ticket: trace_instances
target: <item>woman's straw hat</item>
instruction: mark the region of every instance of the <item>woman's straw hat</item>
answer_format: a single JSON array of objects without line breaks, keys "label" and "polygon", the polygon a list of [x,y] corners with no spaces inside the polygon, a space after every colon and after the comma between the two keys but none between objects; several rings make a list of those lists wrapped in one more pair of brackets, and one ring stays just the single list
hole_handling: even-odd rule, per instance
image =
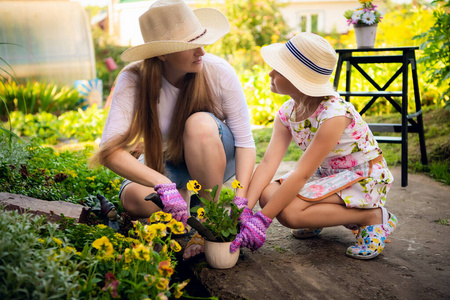
[{"label": "woman's straw hat", "polygon": [[261,54],[266,63],[289,80],[293,85],[305,95],[314,96],[328,96],[336,93],[330,81],[331,74],[336,64],[337,58],[336,52],[330,44],[323,38],[315,34],[303,32],[298,34],[292,38],[285,44],[278,43],[263,47],[261,50]]},{"label": "woman's straw hat", "polygon": [[192,11],[184,1],[180,0],[159,0],[154,3],[139,19],[141,33],[145,44],[139,45],[126,50],[121,54],[121,59],[126,62],[140,60],[166,54],[188,50],[212,44],[224,35],[229,32],[230,26],[226,17],[219,10],[208,8],[202,8]]}]

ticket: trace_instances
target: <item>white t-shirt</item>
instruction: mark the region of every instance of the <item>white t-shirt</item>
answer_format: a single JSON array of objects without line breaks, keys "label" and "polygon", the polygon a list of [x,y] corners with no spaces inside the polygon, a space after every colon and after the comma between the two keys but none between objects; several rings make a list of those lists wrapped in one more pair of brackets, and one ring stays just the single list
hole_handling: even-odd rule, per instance
[{"label": "white t-shirt", "polygon": [[[207,79],[211,89],[219,101],[219,109],[225,118],[224,121],[230,129],[234,137],[236,147],[251,148],[256,148],[252,135],[248,108],[243,90],[238,78],[234,70],[225,60],[211,54],[205,54],[203,57],[203,67],[207,75]],[[132,119],[133,105],[136,100],[136,93],[137,75],[131,71],[122,71],[119,76],[116,84],[114,90],[110,109],[102,135],[102,143],[125,132],[128,128]],[[159,119],[162,136],[164,142],[166,140],[173,115],[174,107],[178,99],[179,89],[172,85],[163,77],[159,104],[158,105]]]}]

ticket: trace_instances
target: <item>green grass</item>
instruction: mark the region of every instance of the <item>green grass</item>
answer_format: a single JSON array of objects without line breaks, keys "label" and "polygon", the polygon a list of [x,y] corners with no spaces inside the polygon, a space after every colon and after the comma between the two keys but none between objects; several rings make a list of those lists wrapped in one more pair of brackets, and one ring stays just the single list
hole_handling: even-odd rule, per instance
[{"label": "green grass", "polygon": [[449,222],[449,218],[439,218],[439,219],[434,222],[436,222],[441,225],[449,226],[450,225]]},{"label": "green grass", "polygon": [[[449,170],[450,164],[450,111],[443,108],[427,107],[423,109],[424,115],[423,114],[426,150],[428,159],[428,165],[422,165],[420,151],[418,135],[415,133],[408,134],[408,171],[411,173],[417,172],[426,174],[436,180],[444,183],[450,186],[450,174]],[[255,142],[257,146],[257,163],[259,163],[264,155],[270,140],[272,133],[272,127],[259,128],[253,130]],[[389,144],[381,143],[380,146],[383,151],[383,155],[390,167],[399,166],[401,163],[401,144]],[[362,117],[369,123],[400,123],[400,118],[399,114],[392,114],[388,115]],[[292,141],[282,161],[294,161],[298,160],[302,152]],[[389,135],[386,132],[382,135]]]}]

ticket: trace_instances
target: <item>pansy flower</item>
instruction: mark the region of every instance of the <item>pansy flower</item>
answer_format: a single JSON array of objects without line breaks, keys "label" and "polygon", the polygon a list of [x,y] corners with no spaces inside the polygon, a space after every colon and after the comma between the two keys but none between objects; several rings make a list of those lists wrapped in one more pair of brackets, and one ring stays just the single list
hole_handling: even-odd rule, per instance
[{"label": "pansy flower", "polygon": [[197,193],[200,189],[201,191],[201,185],[195,180],[190,180],[187,184],[187,189],[194,192],[195,193]]},{"label": "pansy flower", "polygon": [[93,242],[92,246],[102,252],[106,255],[112,255],[114,250],[113,251],[113,246],[109,240],[106,236],[104,236],[99,239],[97,239]]},{"label": "pansy flower", "polygon": [[205,212],[204,208],[200,208],[197,210],[197,214],[199,219],[203,219],[204,218],[206,213]]}]

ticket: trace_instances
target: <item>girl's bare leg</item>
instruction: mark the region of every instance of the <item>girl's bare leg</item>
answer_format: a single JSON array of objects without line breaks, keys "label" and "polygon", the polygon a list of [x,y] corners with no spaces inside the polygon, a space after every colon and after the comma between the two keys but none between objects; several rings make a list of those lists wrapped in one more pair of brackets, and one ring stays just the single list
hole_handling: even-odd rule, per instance
[{"label": "girl's bare leg", "polygon": [[[296,198],[277,216],[277,220],[286,227],[293,228],[308,228],[327,227],[350,224],[354,223],[360,226],[382,224],[382,214],[381,209],[369,209],[347,208],[341,198],[336,194],[319,201],[309,202]],[[271,199],[273,195],[280,185],[279,183],[271,183],[263,192],[261,196],[260,204],[263,208],[269,201],[276,201],[276,199]]]}]

